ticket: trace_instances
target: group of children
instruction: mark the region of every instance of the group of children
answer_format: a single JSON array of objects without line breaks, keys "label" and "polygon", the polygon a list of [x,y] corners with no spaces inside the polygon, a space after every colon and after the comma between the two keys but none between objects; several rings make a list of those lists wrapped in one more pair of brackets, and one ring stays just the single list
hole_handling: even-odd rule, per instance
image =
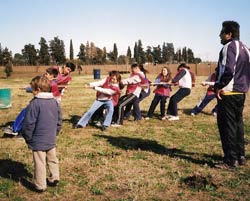
[{"label": "group of children", "polygon": [[[168,119],[170,121],[179,120],[177,105],[181,100],[190,94],[195,81],[194,75],[186,64],[183,63],[178,66],[177,73],[173,78],[169,68],[165,66],[162,69],[160,74],[156,78],[154,82],[149,81],[146,76],[147,71],[140,64],[135,63],[131,65],[131,73],[129,77],[125,79],[121,79],[119,72],[115,71],[111,71],[108,77],[100,81],[91,83],[87,86],[97,91],[96,99],[91,107],[80,119],[74,127],[75,129],[86,127],[93,116],[96,116],[96,114],[103,115],[103,110],[106,110],[106,116],[102,125],[100,126],[102,131],[106,130],[109,126],[117,127],[123,125],[123,120],[129,118],[131,108],[133,105],[133,115],[135,121],[142,119],[142,116],[139,103],[150,94],[150,86],[155,86],[153,92],[155,94],[145,118],[147,120],[152,117],[156,107],[160,102],[160,115],[162,120]],[[179,85],[179,88],[174,95],[170,96],[171,89],[172,85]],[[199,107],[199,111],[196,106],[191,112],[197,114],[204,108]],[[126,86],[126,94],[120,97],[122,88]],[[170,97],[169,104],[167,108],[167,112],[165,111],[166,105],[166,100]]]}]

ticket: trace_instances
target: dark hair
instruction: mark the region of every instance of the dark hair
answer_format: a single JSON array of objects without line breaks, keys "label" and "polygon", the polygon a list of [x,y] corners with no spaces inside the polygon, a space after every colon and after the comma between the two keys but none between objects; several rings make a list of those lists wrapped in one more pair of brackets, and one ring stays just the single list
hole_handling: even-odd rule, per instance
[{"label": "dark hair", "polygon": [[124,88],[124,86],[122,82],[121,81],[121,76],[119,72],[120,71],[116,71],[114,70],[110,72],[109,73],[110,78],[111,77],[116,76],[117,81],[119,85],[119,88],[122,89]]},{"label": "dark hair", "polygon": [[137,63],[133,63],[131,66],[131,70],[132,69],[139,66],[138,65]]},{"label": "dark hair", "polygon": [[150,72],[144,68],[143,64],[139,64],[139,67],[142,72],[146,75],[146,74]]},{"label": "dark hair", "polygon": [[191,68],[184,63],[182,63],[178,66],[177,71],[181,70],[180,69],[180,68],[184,68],[189,69]]},{"label": "dark hair", "polygon": [[71,62],[67,62],[65,65],[65,66],[70,68],[72,73],[74,71],[75,71],[76,66],[75,65],[75,64]]},{"label": "dark hair", "polygon": [[224,21],[222,24],[222,32],[226,33],[227,34],[232,33],[232,38],[234,39],[238,39],[239,41],[240,37],[240,24],[239,26],[238,22],[234,21]]},{"label": "dark hair", "polygon": [[46,76],[37,76],[33,78],[30,83],[32,90],[33,91],[47,92],[51,92],[51,86],[50,82]]},{"label": "dark hair", "polygon": [[49,68],[47,68],[46,71],[49,75],[53,75],[53,76],[55,79],[58,75],[59,74],[58,69],[51,67]]}]

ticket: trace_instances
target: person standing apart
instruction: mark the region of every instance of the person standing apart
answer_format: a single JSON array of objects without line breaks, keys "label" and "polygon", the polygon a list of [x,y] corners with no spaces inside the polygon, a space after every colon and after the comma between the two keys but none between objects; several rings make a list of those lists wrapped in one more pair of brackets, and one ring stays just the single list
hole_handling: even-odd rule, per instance
[{"label": "person standing apart", "polygon": [[[33,190],[40,193],[46,191],[47,185],[52,186],[56,186],[59,181],[59,163],[58,159],[56,155],[56,137],[61,129],[62,122],[61,109],[59,105],[51,92],[51,87],[50,82],[47,77],[43,76],[37,76],[32,79],[31,84],[32,91],[34,98],[30,102],[27,108],[23,124],[22,131],[22,135],[29,147],[32,151],[33,155],[34,167],[34,173],[33,178],[34,184],[34,188]],[[49,175],[46,182],[46,167],[48,164]]]},{"label": "person standing apart", "polygon": [[223,162],[216,165],[220,168],[234,168],[240,165],[244,165],[245,163],[244,131],[243,122],[243,109],[246,95],[244,94],[249,90],[250,78],[250,53],[248,49],[240,40],[240,25],[234,21],[224,21],[222,24],[222,28],[220,34],[221,44],[225,46],[220,50],[219,56],[216,81],[214,86],[217,98],[218,105],[217,118],[217,122],[224,155]]},{"label": "person standing apart", "polygon": [[173,77],[172,83],[176,85],[177,84],[179,84],[179,89],[170,99],[167,111],[167,118],[170,122],[171,121],[179,120],[177,104],[185,97],[189,95],[191,93],[192,83],[192,78],[189,69],[190,68],[183,63],[179,65],[177,70],[178,72],[174,78]]}]

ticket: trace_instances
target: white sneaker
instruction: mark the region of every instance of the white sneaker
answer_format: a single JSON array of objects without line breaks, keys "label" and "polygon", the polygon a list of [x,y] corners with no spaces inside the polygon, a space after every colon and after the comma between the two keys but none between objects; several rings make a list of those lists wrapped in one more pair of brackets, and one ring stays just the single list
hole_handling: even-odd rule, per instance
[{"label": "white sneaker", "polygon": [[145,120],[149,120],[151,118],[149,117],[145,117]]},{"label": "white sneaker", "polygon": [[18,134],[18,133],[13,131],[12,127],[9,126],[4,129],[4,134],[12,135],[17,136]]},{"label": "white sneaker", "polygon": [[215,112],[211,113],[214,115],[212,116],[217,116],[217,113]]},{"label": "white sneaker", "polygon": [[179,116],[173,116],[167,119],[170,121],[175,121],[179,120]]},{"label": "white sneaker", "polygon": [[195,116],[195,114],[193,113],[189,114],[192,116]]},{"label": "white sneaker", "polygon": [[166,120],[168,118],[165,116],[160,118],[162,119],[160,120]]},{"label": "white sneaker", "polygon": [[110,127],[119,127],[123,125],[115,123],[110,125],[112,126]]},{"label": "white sneaker", "polygon": [[165,118],[168,119],[172,117],[176,117],[172,115],[166,115]]},{"label": "white sneaker", "polygon": [[102,126],[101,122],[99,121],[94,124],[97,126]]}]

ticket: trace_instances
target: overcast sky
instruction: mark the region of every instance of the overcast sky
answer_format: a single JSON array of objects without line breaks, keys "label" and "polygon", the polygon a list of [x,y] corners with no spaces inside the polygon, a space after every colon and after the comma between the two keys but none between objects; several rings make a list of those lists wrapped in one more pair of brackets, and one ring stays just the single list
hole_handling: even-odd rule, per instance
[{"label": "overcast sky", "polygon": [[222,46],[220,43],[219,35],[222,21],[227,20],[233,20],[238,21],[241,27],[241,40],[250,48],[250,0],[150,0],[0,0],[1,9],[0,14],[0,41],[2,48],[7,47],[13,54],[20,53],[26,44],[33,44],[38,50],[40,38],[44,37],[48,42],[57,36],[65,43],[66,56],[68,57],[70,39],[72,38],[75,56],[79,51],[79,47],[81,43],[86,44],[87,41],[94,42],[96,46],[101,48],[106,47],[108,52],[112,51],[114,42],[117,44],[119,54],[125,54],[129,45],[133,53],[134,43],[141,39],[144,50],[149,46],[154,46],[161,45],[165,42],[170,42],[174,44],[175,49],[180,48],[187,47],[192,49],[196,57],[200,57],[202,60],[217,61],[218,54]]}]

